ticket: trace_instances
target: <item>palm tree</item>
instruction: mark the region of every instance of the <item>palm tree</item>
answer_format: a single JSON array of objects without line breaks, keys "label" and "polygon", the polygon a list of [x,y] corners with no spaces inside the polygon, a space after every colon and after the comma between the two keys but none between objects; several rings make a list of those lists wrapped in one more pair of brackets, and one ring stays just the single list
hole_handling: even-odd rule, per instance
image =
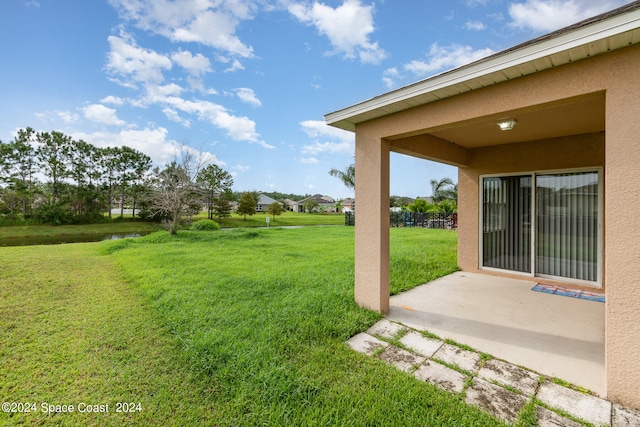
[{"label": "palm tree", "polygon": [[351,164],[345,171],[343,171],[333,168],[329,171],[329,175],[339,178],[343,182],[346,187],[351,189],[355,189],[355,164]]},{"label": "palm tree", "polygon": [[450,178],[446,177],[439,180],[433,179],[430,182],[432,189],[432,199],[434,204],[437,204],[445,200],[450,200],[457,201],[457,184],[454,184]]}]

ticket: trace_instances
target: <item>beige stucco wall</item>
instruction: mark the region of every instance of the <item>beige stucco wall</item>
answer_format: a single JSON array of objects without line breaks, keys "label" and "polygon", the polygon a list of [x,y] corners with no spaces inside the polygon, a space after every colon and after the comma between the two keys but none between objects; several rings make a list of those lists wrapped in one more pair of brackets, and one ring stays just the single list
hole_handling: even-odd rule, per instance
[{"label": "beige stucco wall", "polygon": [[[637,218],[640,206],[640,45],[623,49],[499,84],[359,124],[356,128],[356,166],[358,173],[356,190],[358,217],[356,228],[356,300],[362,305],[381,311],[388,311],[388,173],[388,149],[459,166],[459,264],[464,269],[476,269],[478,265],[478,178],[479,174],[601,166],[604,170],[605,223],[604,230],[604,282],[606,286],[606,366],[608,398],[640,409],[640,332],[640,229]],[[553,139],[489,148],[452,147],[432,139],[429,133],[432,129],[547,103],[595,93],[604,94],[606,132],[565,138]]]}]

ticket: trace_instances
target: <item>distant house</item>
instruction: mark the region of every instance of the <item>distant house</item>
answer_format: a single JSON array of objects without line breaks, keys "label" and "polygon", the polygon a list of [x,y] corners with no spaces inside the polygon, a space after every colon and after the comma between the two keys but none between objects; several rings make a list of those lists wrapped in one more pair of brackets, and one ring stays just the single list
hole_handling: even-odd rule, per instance
[{"label": "distant house", "polygon": [[355,211],[355,199],[353,198],[344,198],[341,203],[343,212],[348,212],[348,211],[352,212]]},{"label": "distant house", "polygon": [[299,212],[304,212],[304,203],[310,200],[314,200],[318,205],[320,212],[337,212],[336,203],[334,199],[330,197],[319,194],[315,194],[304,199],[298,202]]},{"label": "distant house", "polygon": [[294,200],[288,199],[284,199],[284,200],[286,206],[286,210],[293,212],[299,212],[299,202]]},{"label": "distant house", "polygon": [[268,212],[268,207],[273,203],[278,203],[277,201],[263,194],[260,194],[258,200],[256,208],[256,212]]}]

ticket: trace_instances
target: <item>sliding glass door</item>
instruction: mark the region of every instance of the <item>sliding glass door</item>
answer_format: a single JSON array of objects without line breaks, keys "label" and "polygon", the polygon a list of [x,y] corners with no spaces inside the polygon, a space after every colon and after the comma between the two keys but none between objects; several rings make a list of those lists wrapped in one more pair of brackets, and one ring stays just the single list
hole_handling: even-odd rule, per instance
[{"label": "sliding glass door", "polygon": [[531,272],[531,176],[514,176],[484,178],[483,189],[483,266],[522,272]]},{"label": "sliding glass door", "polygon": [[564,278],[599,283],[599,216],[600,196],[598,171],[491,177],[482,178],[482,266],[555,278]]},{"label": "sliding glass door", "polygon": [[569,278],[596,282],[598,278],[598,172],[575,173],[544,175],[536,175],[536,274]]}]

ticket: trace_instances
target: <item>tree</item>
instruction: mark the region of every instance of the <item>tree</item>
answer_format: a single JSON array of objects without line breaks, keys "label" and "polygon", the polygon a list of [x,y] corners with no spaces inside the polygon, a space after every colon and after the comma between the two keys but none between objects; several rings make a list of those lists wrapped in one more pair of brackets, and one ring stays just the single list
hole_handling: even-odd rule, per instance
[{"label": "tree", "polygon": [[233,179],[230,174],[215,164],[211,164],[200,170],[197,176],[196,181],[202,188],[204,192],[206,200],[208,215],[208,219],[213,219],[214,207],[216,200],[220,198],[221,192],[231,188],[233,184]]},{"label": "tree", "polygon": [[281,215],[282,213],[282,206],[280,202],[272,202],[268,207],[268,213],[271,214],[273,219],[275,220],[275,216],[277,215]]},{"label": "tree", "polygon": [[150,200],[151,204],[150,212],[154,215],[165,215],[169,217],[169,221],[168,228],[171,235],[175,235],[180,222],[185,215],[191,215],[199,210],[199,201],[201,196],[201,192],[198,187],[193,181],[186,168],[183,164],[178,164],[175,160],[163,169],[155,168],[154,171],[155,176]]},{"label": "tree", "polygon": [[433,179],[430,182],[432,189],[432,198],[433,202],[437,205],[444,200],[457,200],[457,185],[449,178],[446,177],[439,180]]},{"label": "tree", "polygon": [[71,150],[72,138],[60,132],[52,131],[51,133],[45,132],[36,133],[36,139],[40,146],[36,150],[36,156],[42,169],[41,170],[45,175],[49,177],[52,190],[52,198],[50,198],[50,203],[56,204],[60,199],[63,180],[69,175],[69,161]]},{"label": "tree", "polygon": [[151,168],[151,160],[149,156],[141,152],[126,146],[122,146],[117,151],[116,165],[117,177],[117,183],[120,189],[121,196],[120,197],[121,217],[124,217],[124,210],[126,191],[129,189],[133,190],[134,206],[134,213],[137,194],[140,190],[139,186],[145,173]]},{"label": "tree", "polygon": [[437,208],[433,205],[428,203],[426,200],[422,199],[416,199],[413,204],[408,205],[407,208],[412,212],[420,212],[418,213],[433,212],[437,210]]},{"label": "tree", "polygon": [[329,171],[329,175],[339,178],[347,188],[351,189],[355,189],[355,164],[351,164],[345,171],[341,171],[337,169],[333,168]]},{"label": "tree", "polygon": [[21,212],[24,218],[31,210],[31,202],[33,195],[33,188],[35,179],[33,177],[36,172],[36,164],[35,151],[33,144],[35,141],[35,131],[31,128],[20,129],[13,142],[5,144],[0,141],[0,181],[4,181],[8,186],[8,194],[14,194],[20,201]]},{"label": "tree", "polygon": [[310,213],[311,212],[318,211],[319,209],[319,205],[317,201],[313,199],[308,199],[303,203],[303,207],[305,211]]},{"label": "tree", "polygon": [[444,200],[438,204],[437,207],[438,212],[449,214],[453,213],[457,211],[457,206],[454,200]]},{"label": "tree", "polygon": [[250,192],[243,192],[240,197],[237,210],[238,214],[242,214],[244,219],[246,219],[246,215],[251,215],[255,214],[257,204],[253,194]]},{"label": "tree", "polygon": [[233,194],[230,188],[226,188],[214,201],[214,212],[219,219],[231,216],[232,208],[230,202],[233,198]]}]

